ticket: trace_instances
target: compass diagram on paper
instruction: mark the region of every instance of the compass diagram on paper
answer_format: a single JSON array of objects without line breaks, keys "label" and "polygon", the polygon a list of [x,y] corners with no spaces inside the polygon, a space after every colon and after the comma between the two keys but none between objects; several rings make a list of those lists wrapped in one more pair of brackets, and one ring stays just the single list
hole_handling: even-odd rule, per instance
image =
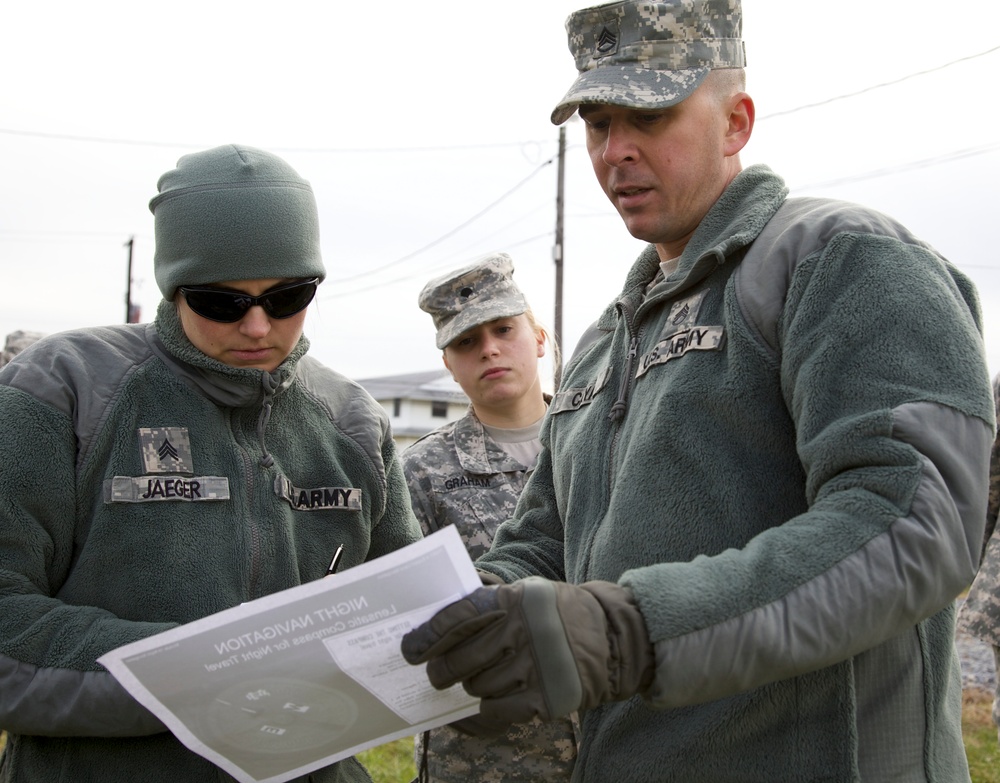
[{"label": "compass diagram on paper", "polygon": [[311,683],[279,678],[269,678],[241,682],[230,686],[217,695],[208,705],[204,719],[206,732],[218,740],[245,751],[270,754],[302,751],[327,744],[351,728],[357,720],[358,708],[355,700],[340,691]]}]

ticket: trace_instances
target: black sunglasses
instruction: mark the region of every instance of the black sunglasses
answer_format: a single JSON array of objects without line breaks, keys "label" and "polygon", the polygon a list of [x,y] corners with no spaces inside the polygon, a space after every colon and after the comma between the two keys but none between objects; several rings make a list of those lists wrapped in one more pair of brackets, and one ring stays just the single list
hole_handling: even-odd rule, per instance
[{"label": "black sunglasses", "polygon": [[224,323],[231,323],[241,320],[250,308],[259,304],[269,316],[278,319],[287,318],[298,313],[308,306],[314,297],[320,278],[310,279],[277,286],[256,297],[242,292],[210,287],[195,287],[181,286],[177,289],[183,294],[188,305],[193,312],[207,319]]}]

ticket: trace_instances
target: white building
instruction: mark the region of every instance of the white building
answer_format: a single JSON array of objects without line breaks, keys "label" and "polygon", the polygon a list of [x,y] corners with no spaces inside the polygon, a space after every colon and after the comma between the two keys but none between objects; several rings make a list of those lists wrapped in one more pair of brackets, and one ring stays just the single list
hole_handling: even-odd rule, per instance
[{"label": "white building", "polygon": [[468,408],[469,400],[445,368],[431,371],[357,380],[383,407],[389,415],[394,439],[401,452],[423,435],[464,415]]}]

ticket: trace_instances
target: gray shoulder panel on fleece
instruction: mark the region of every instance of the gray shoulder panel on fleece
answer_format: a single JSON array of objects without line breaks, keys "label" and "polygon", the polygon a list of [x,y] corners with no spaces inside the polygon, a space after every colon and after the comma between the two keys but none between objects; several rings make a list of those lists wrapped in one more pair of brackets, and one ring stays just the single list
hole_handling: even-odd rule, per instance
[{"label": "gray shoulder panel on fleece", "polygon": [[944,608],[970,583],[975,574],[985,516],[988,456],[994,435],[984,421],[932,403],[910,403],[895,410],[894,436],[910,444],[921,454],[922,478],[907,516],[902,517],[856,552],[773,603],[759,607],[723,623],[656,644],[656,677],[647,697],[655,708],[676,707],[705,702],[828,666],[880,644]]},{"label": "gray shoulder panel on fleece", "polygon": [[930,246],[913,236],[902,224],[872,209],[853,203],[820,198],[800,197],[787,199],[752,243],[734,275],[735,293],[742,315],[763,346],[775,357],[778,353],[777,323],[783,309],[790,282],[797,266],[801,261],[821,250],[838,234],[851,231],[894,237],[907,244],[918,245],[932,252]]},{"label": "gray shoulder panel on fleece", "polygon": [[167,730],[161,721],[139,703],[107,672],[84,672],[66,669],[41,669],[0,655],[0,726],[14,734],[53,736],[84,736],[107,737],[142,736],[158,733]]},{"label": "gray shoulder panel on fleece", "polygon": [[57,334],[43,339],[32,346],[31,362],[8,364],[5,380],[8,385],[18,389],[59,411],[70,419],[80,439],[79,463],[86,457],[95,432],[111,401],[119,392],[124,378],[136,369],[138,365],[152,356],[147,340],[147,334],[152,332],[152,325],[122,326],[100,327]]},{"label": "gray shoulder panel on fleece", "polygon": [[299,383],[326,409],[331,420],[343,433],[362,448],[376,467],[383,485],[387,483],[386,470],[382,455],[382,448],[386,440],[391,438],[391,430],[387,413],[361,385],[349,379],[306,355],[298,364]]}]

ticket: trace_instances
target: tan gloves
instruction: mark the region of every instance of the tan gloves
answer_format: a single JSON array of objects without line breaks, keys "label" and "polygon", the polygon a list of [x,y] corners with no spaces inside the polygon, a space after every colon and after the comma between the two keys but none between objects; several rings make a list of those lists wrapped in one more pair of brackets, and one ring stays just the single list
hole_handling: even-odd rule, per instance
[{"label": "tan gloves", "polygon": [[402,640],[403,657],[411,664],[427,663],[428,677],[435,688],[444,689],[460,681],[467,692],[482,699],[479,719],[473,718],[462,729],[476,733],[488,733],[537,717],[548,720],[607,702],[626,699],[649,688],[654,674],[654,652],[643,620],[630,592],[614,583],[597,581],[574,585],[533,577],[506,585],[483,587],[438,612],[431,620],[409,632]]}]

